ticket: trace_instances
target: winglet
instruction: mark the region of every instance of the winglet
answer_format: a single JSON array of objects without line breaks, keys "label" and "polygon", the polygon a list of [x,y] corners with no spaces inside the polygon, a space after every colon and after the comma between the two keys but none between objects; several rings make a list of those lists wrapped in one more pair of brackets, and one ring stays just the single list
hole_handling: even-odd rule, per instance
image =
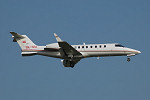
[{"label": "winglet", "polygon": [[57,42],[63,42],[58,36],[55,32],[54,35],[56,38]]}]

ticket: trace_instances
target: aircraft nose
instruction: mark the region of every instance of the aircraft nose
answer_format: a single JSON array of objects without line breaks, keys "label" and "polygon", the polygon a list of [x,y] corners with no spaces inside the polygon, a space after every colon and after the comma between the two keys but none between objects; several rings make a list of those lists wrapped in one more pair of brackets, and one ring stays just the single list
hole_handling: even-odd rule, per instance
[{"label": "aircraft nose", "polygon": [[142,52],[134,49],[129,49],[133,52],[132,53],[136,54],[140,54]]},{"label": "aircraft nose", "polygon": [[141,52],[142,51],[135,50],[136,54],[140,54]]},{"label": "aircraft nose", "polygon": [[138,51],[137,49],[137,53],[140,54],[141,52],[142,51]]}]

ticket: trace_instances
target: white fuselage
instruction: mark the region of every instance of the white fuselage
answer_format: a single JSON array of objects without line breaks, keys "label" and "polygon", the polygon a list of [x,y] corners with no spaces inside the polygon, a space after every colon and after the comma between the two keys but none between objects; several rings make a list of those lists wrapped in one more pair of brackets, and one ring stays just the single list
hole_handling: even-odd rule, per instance
[{"label": "white fuselage", "polygon": [[[54,35],[57,41],[57,43],[47,44],[49,45],[43,46],[38,46],[31,41],[26,35],[21,35],[17,33],[13,32],[9,32],[11,33],[13,38],[14,38],[13,42],[17,42],[21,48],[22,52],[22,56],[26,56],[39,55],[47,56],[56,58],[60,58],[63,59],[63,63],[64,67],[71,67],[73,68],[75,64],[77,64],[82,58],[93,57],[99,57],[112,56],[133,56],[137,54],[142,53],[140,51],[125,47],[121,45],[116,43],[110,44],[85,44],[85,43],[82,45],[71,45],[65,41],[61,40],[55,32]],[[127,60],[128,61],[130,61],[130,58],[128,57]]]},{"label": "white fuselage", "polygon": [[[72,45],[72,47],[73,47],[82,54],[82,57],[80,58],[93,57],[97,57],[114,56],[133,56],[137,54],[142,53],[140,51],[125,47],[124,47],[119,44],[113,43],[115,44],[90,44],[76,45]],[[37,48],[34,48],[30,47],[23,50],[22,49],[22,53],[23,55],[29,52],[33,52],[33,55],[35,51],[37,53],[35,54],[46,56],[58,58],[61,58],[60,51],[59,52],[60,47],[59,47],[58,43],[51,43],[53,44],[49,44],[45,46],[37,46]]]}]

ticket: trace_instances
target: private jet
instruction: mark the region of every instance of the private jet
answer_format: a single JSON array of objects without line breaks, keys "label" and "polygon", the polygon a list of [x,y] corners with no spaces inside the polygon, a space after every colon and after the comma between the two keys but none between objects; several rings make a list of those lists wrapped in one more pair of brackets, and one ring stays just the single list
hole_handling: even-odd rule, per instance
[{"label": "private jet", "polygon": [[25,35],[21,35],[17,33],[13,32],[9,32],[12,34],[13,42],[17,42],[21,48],[21,52],[22,56],[28,56],[39,55],[51,57],[63,59],[61,60],[65,68],[66,67],[71,67],[73,68],[81,59],[91,57],[99,57],[116,56],[127,56],[127,60],[129,63],[131,55],[132,56],[134,56],[141,53],[140,51],[133,49],[125,47],[118,43],[104,44],[87,44],[83,43],[82,45],[71,45],[65,41],[61,40],[55,32],[54,35],[56,37],[57,43],[52,43],[45,46],[39,46],[35,44]]}]

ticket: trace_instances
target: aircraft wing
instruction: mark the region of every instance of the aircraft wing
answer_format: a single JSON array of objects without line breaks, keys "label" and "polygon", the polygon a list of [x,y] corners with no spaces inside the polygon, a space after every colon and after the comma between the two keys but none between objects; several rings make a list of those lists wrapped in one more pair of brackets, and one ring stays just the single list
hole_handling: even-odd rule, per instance
[{"label": "aircraft wing", "polygon": [[[81,53],[79,52],[69,44],[66,42],[61,40],[55,32],[54,35],[55,36],[60,48],[60,52],[63,59],[72,58],[72,57],[75,58],[79,58],[83,57]],[[77,62],[78,62],[78,61],[77,60]]]}]

